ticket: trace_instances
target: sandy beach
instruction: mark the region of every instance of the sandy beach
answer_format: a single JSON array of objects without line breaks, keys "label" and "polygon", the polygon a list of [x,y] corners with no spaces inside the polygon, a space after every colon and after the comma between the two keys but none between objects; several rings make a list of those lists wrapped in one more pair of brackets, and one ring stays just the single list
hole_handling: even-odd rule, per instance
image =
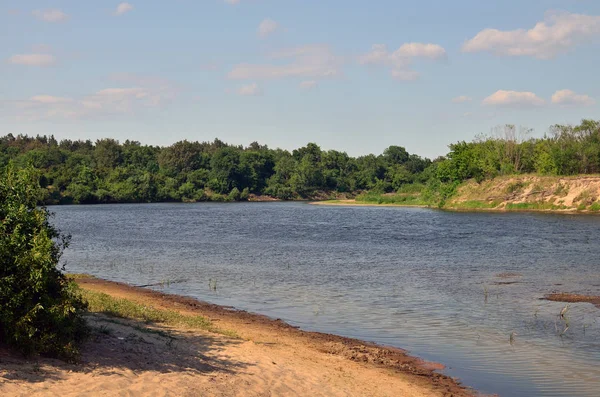
[{"label": "sandy beach", "polygon": [[82,348],[80,363],[75,364],[44,358],[23,358],[0,347],[0,395],[5,396],[78,396],[83,395],[106,396],[466,396],[472,394],[453,379],[435,372],[443,366],[410,357],[404,351],[328,334],[305,332],[276,319],[201,302],[188,298],[93,278],[83,278],[76,280],[81,288],[132,301],[152,308],[176,311],[183,315],[204,316],[220,329],[231,331],[224,334],[195,329],[148,324],[136,320],[112,317],[101,313],[89,314],[89,321],[94,331]]}]

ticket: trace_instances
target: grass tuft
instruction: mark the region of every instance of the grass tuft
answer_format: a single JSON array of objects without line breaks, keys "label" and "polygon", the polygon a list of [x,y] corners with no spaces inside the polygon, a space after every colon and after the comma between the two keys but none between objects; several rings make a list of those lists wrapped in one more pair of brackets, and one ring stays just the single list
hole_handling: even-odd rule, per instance
[{"label": "grass tuft", "polygon": [[366,193],[357,196],[355,200],[357,203],[380,204],[390,204],[412,206],[423,206],[427,205],[427,201],[426,203],[419,194],[411,193],[382,194],[377,193]]},{"label": "grass tuft", "polygon": [[106,294],[83,289],[80,290],[83,297],[88,303],[90,312],[102,313],[113,317],[139,320],[149,323],[162,324],[172,326],[180,326],[195,329],[200,329],[215,333],[221,334],[235,338],[240,338],[234,331],[224,330],[214,326],[207,318],[197,315],[185,315],[173,310],[162,309],[140,304],[126,299],[116,298]]},{"label": "grass tuft", "polygon": [[493,209],[499,206],[501,201],[493,201],[471,200],[466,201],[453,203],[452,202],[451,207],[455,209]]},{"label": "grass tuft", "polygon": [[520,203],[510,203],[506,204],[506,210],[520,210],[524,211],[531,210],[562,210],[568,208],[564,205],[557,205],[547,202],[524,202]]},{"label": "grass tuft", "polygon": [[88,274],[82,273],[68,273],[67,272],[66,277],[71,280],[84,279],[92,279],[95,277],[93,276]]}]

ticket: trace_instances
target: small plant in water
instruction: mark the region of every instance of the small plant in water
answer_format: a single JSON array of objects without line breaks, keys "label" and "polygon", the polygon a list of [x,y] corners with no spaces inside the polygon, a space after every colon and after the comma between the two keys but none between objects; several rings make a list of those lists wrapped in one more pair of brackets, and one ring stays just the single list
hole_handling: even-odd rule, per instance
[{"label": "small plant in water", "polygon": [[510,345],[513,345],[515,340],[515,336],[518,334],[515,332],[511,332],[509,336],[509,341]]},{"label": "small plant in water", "polygon": [[488,301],[488,290],[487,286],[484,286],[484,303],[487,303]]},{"label": "small plant in water", "polygon": [[[558,318],[564,321],[565,328],[564,326],[564,328],[559,334],[561,337],[566,333],[570,326],[570,323],[568,317],[566,317],[566,315],[569,309],[569,304],[567,304],[560,312],[558,316]],[[558,328],[555,321],[555,329],[558,334],[558,332]]]}]

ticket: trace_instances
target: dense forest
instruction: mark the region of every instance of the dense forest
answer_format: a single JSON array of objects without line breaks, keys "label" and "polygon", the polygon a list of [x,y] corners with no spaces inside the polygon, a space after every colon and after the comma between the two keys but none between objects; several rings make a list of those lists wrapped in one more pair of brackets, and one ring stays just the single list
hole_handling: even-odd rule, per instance
[{"label": "dense forest", "polygon": [[122,143],[112,139],[78,141],[66,140],[58,141],[52,136],[14,136],[10,134],[0,138],[0,169],[12,164],[19,168],[31,166],[40,171],[41,201],[48,204],[183,201],[236,201],[260,198],[266,196],[284,200],[349,196],[367,192],[373,194],[422,191],[422,197],[430,203],[438,203],[451,195],[458,183],[473,178],[480,181],[502,175],[530,173],[549,175],[567,175],[600,173],[600,121],[584,120],[578,126],[554,125],[543,138],[528,138],[530,131],[508,125],[497,129],[490,135],[480,136],[471,142],[459,142],[449,145],[450,151],[446,156],[431,160],[409,153],[402,146],[390,146],[382,154],[353,157],[335,150],[323,150],[314,142],[292,151],[272,149],[254,142],[246,147],[230,145],[216,139],[212,142],[197,142],[181,141],[167,147],[150,146],[129,140]]}]

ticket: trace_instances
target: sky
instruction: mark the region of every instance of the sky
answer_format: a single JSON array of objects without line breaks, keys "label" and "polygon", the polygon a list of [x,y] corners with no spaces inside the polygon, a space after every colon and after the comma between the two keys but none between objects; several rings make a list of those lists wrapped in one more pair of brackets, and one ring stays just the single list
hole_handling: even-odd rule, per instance
[{"label": "sky", "polygon": [[128,139],[154,145],[168,145],[180,140],[212,141],[215,137],[232,144],[248,145],[253,141],[290,150],[314,141],[324,149],[336,149],[355,155],[381,152],[390,145],[404,146],[412,153],[432,158],[447,153],[447,144],[497,132],[500,125],[511,124],[531,130],[530,136],[542,136],[554,124],[575,124],[584,118],[600,119],[600,0],[430,0],[412,1],[388,0],[133,0],[126,2],[106,0],[0,0],[0,134],[54,135],[58,139]]}]

